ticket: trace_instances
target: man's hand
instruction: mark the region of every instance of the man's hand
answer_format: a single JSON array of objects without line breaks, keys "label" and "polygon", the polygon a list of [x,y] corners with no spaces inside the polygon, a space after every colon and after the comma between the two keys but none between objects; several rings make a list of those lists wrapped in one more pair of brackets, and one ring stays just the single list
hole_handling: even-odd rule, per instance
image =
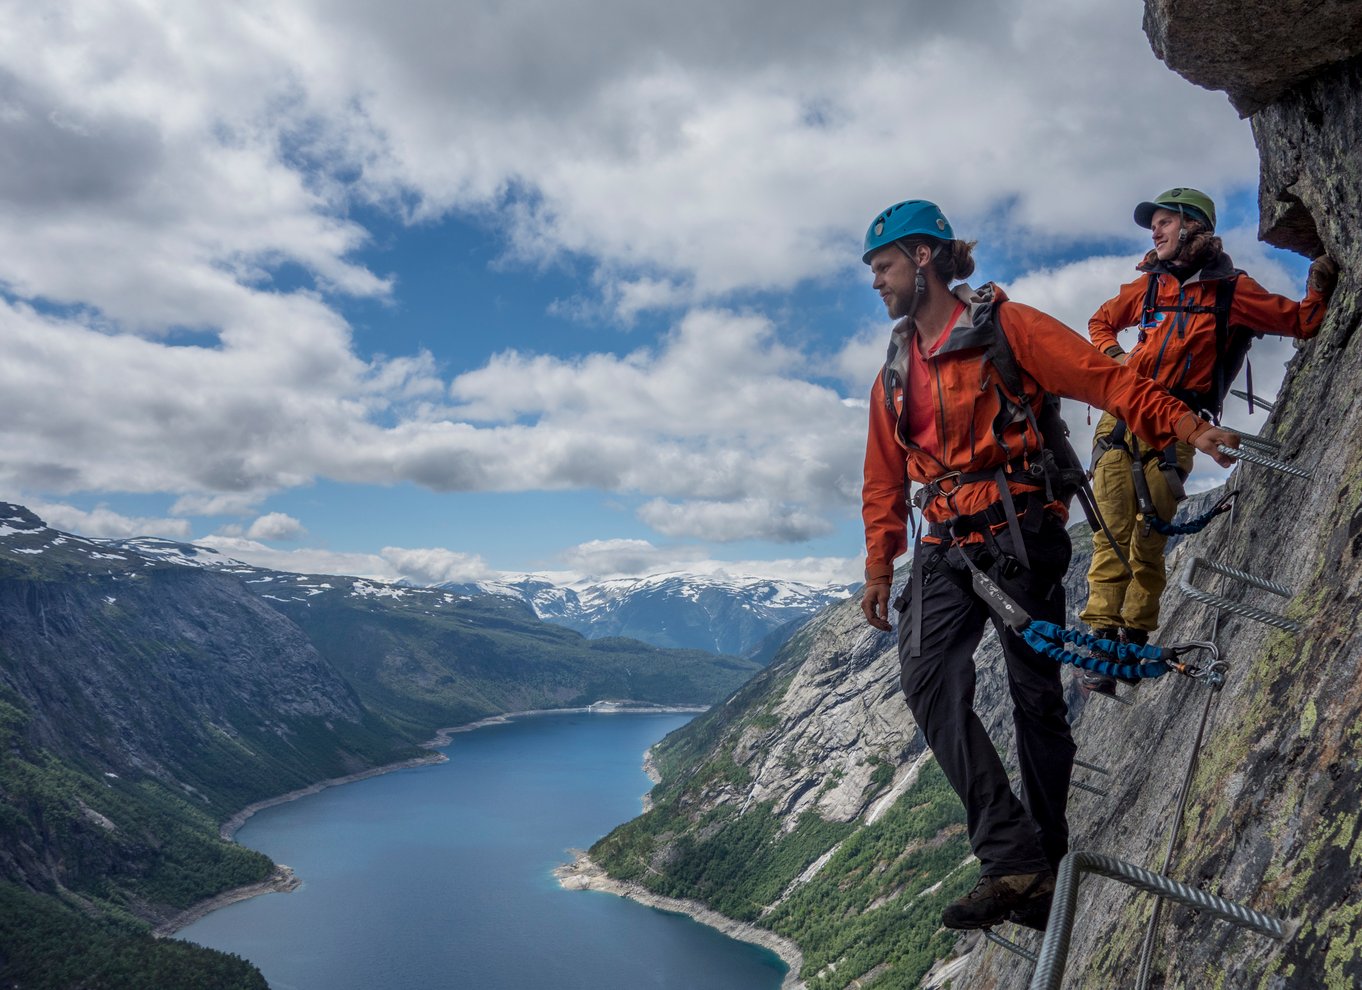
[{"label": "man's hand", "polygon": [[883,631],[889,631],[893,628],[888,620],[888,611],[891,588],[887,582],[865,585],[861,607],[866,620],[871,626]]},{"label": "man's hand", "polygon": [[1222,446],[1238,449],[1241,441],[1237,434],[1208,423],[1202,429],[1192,434],[1188,442],[1198,449],[1210,456],[1222,467],[1231,467],[1234,463],[1234,459],[1218,450]]},{"label": "man's hand", "polygon": [[1328,300],[1331,296],[1337,282],[1339,271],[1337,263],[1330,257],[1326,255],[1321,255],[1312,262],[1309,268],[1307,278],[1307,288]]}]

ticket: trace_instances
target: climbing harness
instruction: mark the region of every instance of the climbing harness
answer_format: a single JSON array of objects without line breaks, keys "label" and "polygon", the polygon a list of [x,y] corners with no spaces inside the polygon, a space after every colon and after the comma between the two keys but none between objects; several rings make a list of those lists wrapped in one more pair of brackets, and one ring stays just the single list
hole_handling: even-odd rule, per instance
[{"label": "climbing harness", "polygon": [[[935,539],[952,542],[959,533],[979,533],[996,559],[1006,559],[1029,571],[1030,561],[1022,530],[1035,534],[1043,523],[1044,506],[1059,500],[1067,507],[1076,496],[1093,531],[1104,532],[1126,570],[1133,574],[1130,564],[1098,508],[1086,470],[1069,441],[1069,430],[1062,417],[1059,397],[1046,391],[1028,393],[1021,368],[997,317],[999,302],[989,302],[977,308],[968,331],[969,346],[984,348],[981,366],[991,366],[998,379],[993,382],[1000,408],[990,427],[996,443],[1005,452],[1011,451],[1003,436],[1008,427],[1022,423],[1040,442],[1040,450],[1007,459],[996,467],[976,472],[949,471],[922,485],[912,497],[911,508],[922,510],[939,495],[948,498],[959,486],[991,480],[998,490],[998,500],[983,511],[967,516],[958,516],[951,524],[931,523],[929,533]],[[923,574],[921,529],[914,517],[909,655],[920,655],[920,596]],[[908,408],[895,409],[894,394],[905,385],[897,370],[900,359],[898,334],[892,336],[882,373],[885,405],[890,414],[899,417],[899,433],[904,435],[903,419]],[[992,528],[1006,524],[1016,558],[998,551]],[[1011,492],[1010,479],[1040,489],[1017,497]],[[1039,410],[1032,408],[1039,398]]]},{"label": "climbing harness", "polygon": [[[1195,314],[1213,314],[1215,330],[1215,359],[1210,387],[1198,393],[1182,387],[1180,380],[1171,384],[1169,392],[1192,409],[1219,424],[1225,397],[1242,367],[1246,369],[1246,392],[1232,390],[1248,402],[1250,414],[1254,409],[1251,363],[1245,362],[1254,338],[1262,338],[1261,333],[1242,327],[1231,327],[1229,321],[1237,279],[1244,272],[1235,268],[1227,276],[1216,280],[1214,305],[1206,306],[1183,302],[1183,290],[1179,289],[1179,302],[1175,305],[1159,304],[1158,297],[1160,272],[1148,271],[1140,324],[1140,342],[1147,338],[1146,328],[1156,325],[1158,314],[1172,315],[1173,327],[1164,333],[1163,348],[1175,334],[1182,338],[1188,320]],[[1171,444],[1161,450],[1143,448],[1122,421],[1095,444],[1089,474],[1093,474],[1101,456],[1111,449],[1123,449],[1130,458],[1137,510],[1144,520],[1143,532],[1147,536],[1151,530],[1167,535],[1200,531],[1169,528],[1173,524],[1159,517],[1144,471],[1146,462],[1158,458],[1158,466],[1175,504],[1186,499],[1184,484],[1186,474],[1177,462],[1177,444]],[[1162,346],[1150,377],[1157,377],[1163,354]],[[1181,370],[1184,378],[1190,366],[1190,357]]]}]

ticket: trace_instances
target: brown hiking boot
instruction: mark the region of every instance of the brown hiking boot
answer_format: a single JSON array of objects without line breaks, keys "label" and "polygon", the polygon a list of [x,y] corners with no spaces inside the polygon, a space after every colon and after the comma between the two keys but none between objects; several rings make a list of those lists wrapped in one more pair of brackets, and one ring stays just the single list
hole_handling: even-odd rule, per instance
[{"label": "brown hiking boot", "polygon": [[989,927],[1008,918],[1014,912],[1026,912],[1028,916],[1043,900],[1047,910],[1054,891],[1055,879],[1053,873],[1046,871],[1041,873],[987,877],[981,877],[973,890],[950,904],[942,912],[942,925],[954,929],[976,929]]},{"label": "brown hiking boot", "polygon": [[1040,931],[1046,931],[1053,898],[1053,889],[1048,893],[1034,898],[1026,904],[1010,913],[1007,920],[1021,926]]}]

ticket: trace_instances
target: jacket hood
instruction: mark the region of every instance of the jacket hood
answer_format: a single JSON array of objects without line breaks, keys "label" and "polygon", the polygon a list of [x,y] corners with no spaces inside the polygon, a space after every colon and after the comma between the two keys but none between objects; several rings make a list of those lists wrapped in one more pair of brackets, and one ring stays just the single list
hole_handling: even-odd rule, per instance
[{"label": "jacket hood", "polygon": [[[975,289],[965,283],[957,284],[950,293],[966,306],[949,331],[947,339],[938,350],[939,354],[988,345],[994,339],[993,314],[996,306],[1008,298],[1000,286],[990,282]],[[886,357],[886,371],[893,371],[900,381],[906,381],[909,350],[917,328],[906,318],[897,323],[893,329]]]},{"label": "jacket hood", "polygon": [[[1181,280],[1185,282],[1227,278],[1236,272],[1231,258],[1227,252],[1221,251],[1215,259],[1192,274]],[[1143,273],[1166,274],[1179,277],[1178,270],[1164,262],[1156,259],[1151,261],[1148,255],[1136,268]]]}]

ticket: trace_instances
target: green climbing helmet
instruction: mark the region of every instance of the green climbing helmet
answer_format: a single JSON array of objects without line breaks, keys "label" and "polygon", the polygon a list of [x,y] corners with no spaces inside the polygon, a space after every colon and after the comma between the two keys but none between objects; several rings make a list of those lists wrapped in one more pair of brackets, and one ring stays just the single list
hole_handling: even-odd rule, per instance
[{"label": "green climbing helmet", "polygon": [[1151,228],[1153,213],[1159,209],[1167,209],[1207,223],[1213,232],[1216,224],[1215,206],[1213,200],[1203,192],[1189,187],[1177,187],[1168,190],[1156,197],[1153,202],[1142,202],[1134,209],[1134,219],[1137,224],[1146,228]]},{"label": "green climbing helmet", "polygon": [[893,205],[879,214],[871,224],[865,236],[863,262],[868,264],[871,255],[881,248],[903,238],[916,235],[932,237],[941,240],[954,240],[953,230],[939,207],[927,200],[908,200]]}]

